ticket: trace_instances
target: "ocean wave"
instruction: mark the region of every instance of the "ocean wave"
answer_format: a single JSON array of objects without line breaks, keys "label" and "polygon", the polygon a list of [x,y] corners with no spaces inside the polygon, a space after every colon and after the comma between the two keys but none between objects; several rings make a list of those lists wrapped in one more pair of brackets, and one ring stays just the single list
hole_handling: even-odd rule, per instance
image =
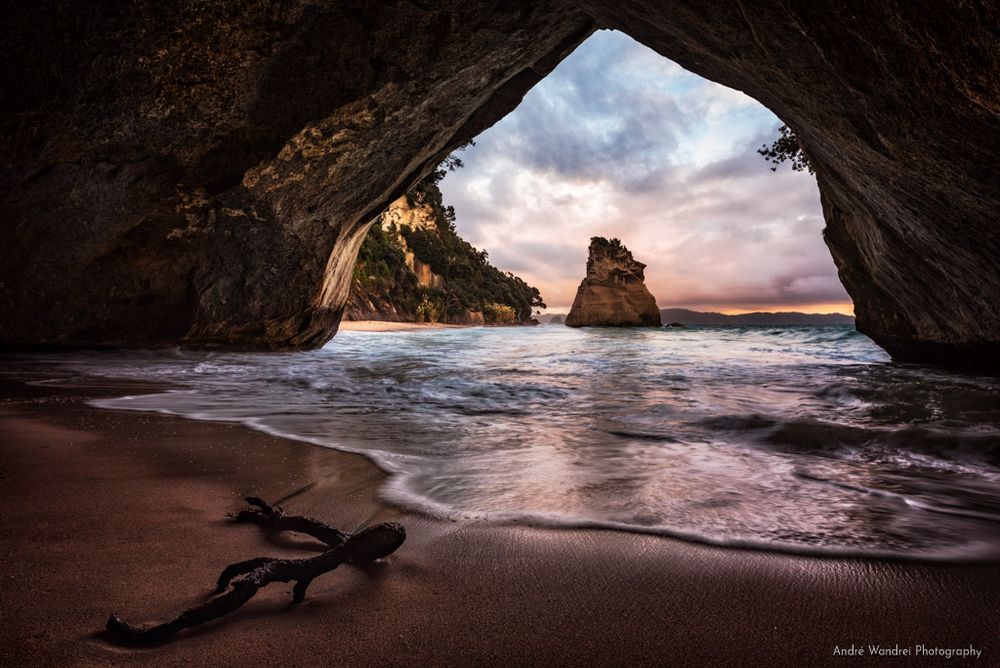
[{"label": "ocean wave", "polygon": [[1000,559],[1000,406],[995,405],[1000,381],[890,365],[881,351],[854,330],[833,327],[743,328],[708,327],[644,332],[534,328],[481,328],[393,334],[345,332],[321,351],[275,354],[127,351],[33,358],[21,371],[41,382],[83,382],[94,377],[166,383],[171,390],[95,401],[99,407],[167,413],[195,419],[234,422],[278,436],[365,455],[390,475],[383,497],[404,508],[434,516],[562,527],[612,529],[656,534],[717,545],[823,554],[926,559]]}]

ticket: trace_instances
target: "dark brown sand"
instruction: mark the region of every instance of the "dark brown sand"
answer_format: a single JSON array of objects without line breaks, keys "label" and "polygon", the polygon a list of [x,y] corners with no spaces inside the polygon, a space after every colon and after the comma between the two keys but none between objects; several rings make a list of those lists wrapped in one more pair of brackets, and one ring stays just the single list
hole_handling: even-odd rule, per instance
[{"label": "dark brown sand", "polygon": [[[287,666],[488,665],[825,666],[1000,665],[1000,565],[939,565],[814,558],[703,546],[668,539],[607,531],[554,530],[443,522],[401,513],[380,505],[374,493],[383,476],[363,458],[257,434],[239,427],[87,408],[85,397],[129,393],[130,388],[45,389],[7,384],[0,416],[2,515],[0,529],[0,666]],[[289,510],[319,516],[345,528],[393,517],[408,526],[409,540],[397,553],[367,573],[347,566],[315,581],[304,604],[290,607],[290,586],[272,584],[239,612],[153,649],[125,650],[108,645],[99,633],[109,613],[116,610],[132,623],[164,619],[199,601],[227,563],[259,555],[308,555],[309,543],[269,543],[254,527],[228,524],[222,518],[248,493],[283,502]],[[973,647],[984,651],[979,659],[835,657],[834,646]]]}]

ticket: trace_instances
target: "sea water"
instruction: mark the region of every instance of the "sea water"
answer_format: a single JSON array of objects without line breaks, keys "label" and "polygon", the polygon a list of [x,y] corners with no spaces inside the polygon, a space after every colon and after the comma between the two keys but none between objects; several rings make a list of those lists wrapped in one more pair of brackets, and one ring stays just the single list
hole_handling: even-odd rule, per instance
[{"label": "sea water", "polygon": [[850,327],[713,327],[618,329],[541,326],[378,333],[344,331],[321,350],[291,353],[105,352],[35,359],[38,378],[60,383],[87,376],[166,381],[171,390],[95,401],[102,408],[168,413],[196,419],[233,422],[321,446],[364,454],[390,474],[381,496],[402,508],[444,518],[647,532],[715,544],[821,553],[939,559],[1000,559],[1000,379],[893,365],[881,349]]}]

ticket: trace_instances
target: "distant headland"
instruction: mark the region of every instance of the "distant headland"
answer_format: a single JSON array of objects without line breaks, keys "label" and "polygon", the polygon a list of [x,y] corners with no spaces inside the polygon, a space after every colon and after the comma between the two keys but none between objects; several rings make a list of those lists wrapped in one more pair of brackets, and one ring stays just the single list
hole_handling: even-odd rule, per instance
[{"label": "distant headland", "polygon": [[[801,325],[805,326],[826,325],[854,325],[853,316],[837,313],[815,314],[796,312],[756,312],[734,315],[730,315],[714,312],[704,312],[681,308],[659,308],[663,324],[678,323],[682,325],[735,325],[788,326]],[[552,312],[535,315],[540,324],[564,325],[565,314]]]},{"label": "distant headland", "polygon": [[796,312],[756,312],[734,315],[730,315],[714,312],[702,312],[681,308],[661,308],[660,312],[663,323],[679,323],[685,325],[764,325],[777,326],[800,325],[854,325],[853,316],[837,313],[815,314]]}]

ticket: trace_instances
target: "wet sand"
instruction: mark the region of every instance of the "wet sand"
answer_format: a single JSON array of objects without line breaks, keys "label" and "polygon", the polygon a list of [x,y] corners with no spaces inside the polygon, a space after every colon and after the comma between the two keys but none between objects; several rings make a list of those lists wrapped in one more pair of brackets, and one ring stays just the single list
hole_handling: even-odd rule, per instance
[{"label": "wet sand", "polygon": [[[611,531],[558,530],[435,521],[380,505],[375,490],[384,476],[363,458],[258,434],[237,426],[88,408],[85,398],[139,392],[140,387],[43,388],[6,384],[0,417],[0,479],[4,517],[0,526],[0,665],[22,666],[505,665],[737,666],[1000,665],[1000,565],[942,565],[809,557],[719,548]],[[153,649],[117,649],[99,634],[110,611],[134,623],[165,619],[203,599],[225,564],[259,555],[306,555],[314,547],[306,541],[269,542],[252,526],[227,524],[224,519],[248,493],[283,502],[289,511],[319,516],[345,528],[392,518],[407,525],[409,540],[395,555],[368,572],[346,566],[315,581],[304,604],[290,607],[290,585],[271,585],[238,612]],[[977,659],[840,657],[834,649],[871,644],[893,647],[975,647],[984,653]]]}]

